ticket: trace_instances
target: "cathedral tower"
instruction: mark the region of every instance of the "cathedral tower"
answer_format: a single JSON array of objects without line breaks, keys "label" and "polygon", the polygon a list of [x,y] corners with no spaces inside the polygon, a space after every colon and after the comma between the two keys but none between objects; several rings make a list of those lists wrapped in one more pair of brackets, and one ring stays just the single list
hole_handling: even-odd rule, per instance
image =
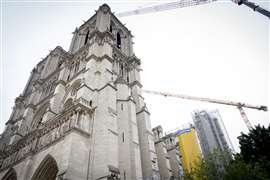
[{"label": "cathedral tower", "polygon": [[84,180],[121,179],[125,180],[142,179],[159,179],[159,172],[149,114],[142,96],[140,78],[140,60],[134,55],[132,45],[132,34],[111,12],[110,7],[104,3],[90,19],[79,27],[75,29],[68,53],[60,47],[56,47],[34,68],[23,92],[15,101],[15,105],[0,140],[0,179],[9,180],[46,180],[61,179]]}]

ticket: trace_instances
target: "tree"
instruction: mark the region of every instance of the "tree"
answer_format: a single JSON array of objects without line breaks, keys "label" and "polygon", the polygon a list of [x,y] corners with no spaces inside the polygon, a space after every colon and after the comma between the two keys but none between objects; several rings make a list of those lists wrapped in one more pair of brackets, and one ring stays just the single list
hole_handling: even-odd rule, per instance
[{"label": "tree", "polygon": [[202,160],[196,162],[195,167],[192,168],[191,171],[185,174],[185,179],[190,180],[220,180],[224,179],[226,170],[230,164],[231,160],[232,162],[232,157],[230,152],[228,151],[222,151],[218,149],[214,149],[212,153],[207,154]]},{"label": "tree", "polygon": [[261,168],[265,170],[265,174],[266,172],[269,178],[270,176],[270,170],[269,172],[270,166],[270,124],[267,129],[263,126],[258,125],[254,128],[250,130],[251,131],[247,134],[241,133],[241,136],[238,137],[241,151],[239,155],[245,163],[249,163],[254,165],[261,166]]},{"label": "tree", "polygon": [[270,124],[268,128],[259,125],[254,128],[247,134],[242,133],[238,138],[241,152],[233,155],[233,158],[228,151],[224,151],[216,150],[209,154],[194,167],[190,172],[185,174],[185,179],[190,180],[269,180],[270,178]]},{"label": "tree", "polygon": [[242,159],[236,159],[231,162],[230,166],[227,167],[226,172],[224,178],[224,180],[269,180],[268,176],[267,175],[264,170],[263,170],[259,164],[252,164],[244,162]]}]

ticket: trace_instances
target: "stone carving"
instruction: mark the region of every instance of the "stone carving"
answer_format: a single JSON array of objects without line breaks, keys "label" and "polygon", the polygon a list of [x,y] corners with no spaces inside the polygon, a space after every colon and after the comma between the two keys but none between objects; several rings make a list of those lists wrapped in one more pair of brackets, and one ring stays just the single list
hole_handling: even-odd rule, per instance
[{"label": "stone carving", "polygon": [[[90,131],[86,127],[86,121],[90,121],[85,118],[87,114],[91,118],[90,114],[95,110],[89,106],[89,102],[81,97],[76,103],[65,112],[64,111],[64,116],[57,116],[43,124],[43,128],[33,130],[27,134],[15,143],[11,145],[6,146],[3,150],[0,151],[0,169],[2,170],[9,167],[14,164],[26,157],[31,153],[37,152],[41,149],[48,146],[63,136],[68,132],[76,127],[87,133]],[[76,125],[76,121],[78,122]]]}]

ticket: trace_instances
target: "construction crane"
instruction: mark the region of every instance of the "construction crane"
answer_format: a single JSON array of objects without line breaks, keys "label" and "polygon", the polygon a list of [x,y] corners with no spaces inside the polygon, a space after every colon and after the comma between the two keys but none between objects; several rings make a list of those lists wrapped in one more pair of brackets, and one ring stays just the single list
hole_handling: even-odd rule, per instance
[{"label": "construction crane", "polygon": [[218,104],[233,106],[237,107],[240,112],[241,116],[243,119],[248,129],[252,129],[253,127],[248,119],[243,107],[246,108],[260,110],[264,111],[268,111],[268,110],[267,106],[262,106],[264,105],[258,106],[252,105],[244,103],[238,102],[229,101],[214,99],[201,97],[185,95],[169,93],[167,92],[163,92],[148,90],[141,90],[145,93],[151,94],[164,96],[165,97],[169,97],[180,98],[190,100],[206,102]]},{"label": "construction crane", "polygon": [[[248,108],[259,110],[267,111],[267,106],[256,106],[248,104],[237,102],[227,101],[214,99],[191,96],[175,94],[162,92],[155,91],[143,90],[143,92],[157,95],[161,95],[167,97],[174,97],[191,100],[200,101],[219,104],[234,106],[238,108],[243,119],[248,129],[252,129],[252,126],[248,119],[244,110],[243,107]],[[170,10],[174,9],[187,7],[199,5],[206,4],[214,2],[219,0],[179,0],[179,1],[160,4],[152,6],[141,8],[135,10],[123,12],[116,14],[117,17],[122,17],[136,15],[144,14],[162,11]],[[269,18],[270,18],[270,12],[251,2],[247,0],[230,0],[233,2],[239,5],[243,4],[265,16]]]},{"label": "construction crane", "polygon": [[[198,5],[206,4],[214,2],[219,0],[178,0],[180,1],[165,3],[156,5],[148,7],[140,8],[135,10],[123,12],[116,14],[117,17],[122,17],[135,15],[144,14],[162,11],[180,8],[188,7]],[[230,0],[233,2],[239,5],[241,5],[243,4],[254,10],[270,18],[270,12],[262,8],[258,5],[247,0]]]}]

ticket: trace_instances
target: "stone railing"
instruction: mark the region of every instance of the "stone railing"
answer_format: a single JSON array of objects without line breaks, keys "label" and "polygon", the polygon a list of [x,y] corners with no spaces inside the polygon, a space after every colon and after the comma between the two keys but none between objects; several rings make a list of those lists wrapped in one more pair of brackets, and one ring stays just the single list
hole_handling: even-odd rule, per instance
[{"label": "stone railing", "polygon": [[0,171],[5,169],[19,162],[25,158],[29,155],[34,154],[44,148],[47,147],[63,137],[69,132],[74,129],[78,130],[88,136],[90,136],[90,124],[93,117],[93,112],[95,108],[90,107],[90,102],[82,98],[80,98],[75,101],[74,105],[70,106],[65,111],[44,123],[41,127],[30,132],[23,137],[15,143],[11,145],[6,146],[0,153]]}]

